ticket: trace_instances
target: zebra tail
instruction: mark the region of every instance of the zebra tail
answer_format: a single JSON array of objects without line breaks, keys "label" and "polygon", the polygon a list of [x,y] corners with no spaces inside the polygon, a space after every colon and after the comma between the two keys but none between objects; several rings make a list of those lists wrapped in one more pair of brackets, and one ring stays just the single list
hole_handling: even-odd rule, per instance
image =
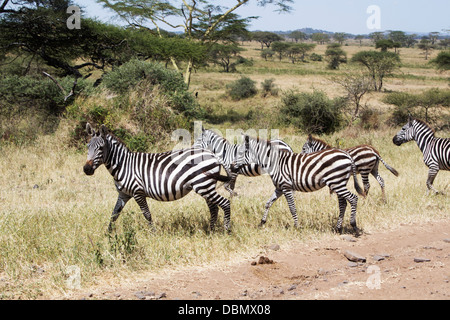
[{"label": "zebra tail", "polygon": [[378,157],[379,159],[388,170],[396,176],[400,175],[399,174],[397,170],[390,166],[379,156]]}]

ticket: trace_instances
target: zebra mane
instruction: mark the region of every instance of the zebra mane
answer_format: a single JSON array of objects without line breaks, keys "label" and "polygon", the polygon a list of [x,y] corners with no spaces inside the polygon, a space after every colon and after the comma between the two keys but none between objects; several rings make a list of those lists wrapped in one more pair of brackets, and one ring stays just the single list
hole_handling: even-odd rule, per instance
[{"label": "zebra mane", "polygon": [[316,137],[314,137],[311,135],[309,135],[308,138],[308,140],[315,141],[322,144],[323,145],[324,145],[328,148],[333,148],[333,147],[324,141]]},{"label": "zebra mane", "polygon": [[435,131],[429,124],[422,120],[415,118],[410,119],[413,120],[414,120],[421,125],[429,129],[432,133],[434,136],[435,132]]},{"label": "zebra mane", "polygon": [[106,137],[106,140],[108,140],[112,142],[116,142],[118,146],[119,146],[123,147],[126,151],[131,152],[132,152],[124,142],[119,138],[112,133],[110,132],[109,131]]}]

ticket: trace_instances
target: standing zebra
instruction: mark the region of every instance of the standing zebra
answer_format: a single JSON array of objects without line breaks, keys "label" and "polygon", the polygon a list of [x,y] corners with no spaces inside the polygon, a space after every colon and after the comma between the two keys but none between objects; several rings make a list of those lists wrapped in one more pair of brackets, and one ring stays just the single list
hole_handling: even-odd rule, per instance
[{"label": "standing zebra", "polygon": [[[386,202],[385,190],[384,189],[385,186],[383,178],[379,175],[378,171],[379,161],[381,161],[388,170],[392,172],[396,176],[398,176],[398,172],[387,164],[381,157],[378,151],[373,147],[369,145],[361,145],[350,148],[342,149],[352,157],[355,163],[357,173],[361,174],[364,187],[364,191],[367,196],[370,187],[369,178],[369,173],[374,176],[380,185],[382,192],[382,199]],[[302,153],[309,153],[319,151],[326,149],[331,149],[332,147],[322,140],[312,137],[310,133],[307,141],[303,146]]]},{"label": "standing zebra", "polygon": [[429,169],[427,183],[426,181],[427,189],[427,195],[431,189],[434,193],[439,193],[433,186],[433,182],[439,170],[450,170],[450,138],[437,138],[434,134],[434,130],[422,120],[416,119],[409,115],[408,121],[402,128],[393,138],[393,143],[398,146],[411,140],[415,140],[419,148],[422,152],[425,165],[427,165]]},{"label": "standing zebra", "polygon": [[[248,177],[255,177],[264,173],[263,168],[259,165],[254,163],[250,163],[247,158],[242,165],[237,170],[234,166],[236,162],[239,145],[231,143],[220,135],[211,130],[202,128],[202,134],[197,138],[192,147],[196,147],[208,149],[213,152],[232,177],[229,183],[224,186],[231,195],[235,195],[234,190],[236,179],[238,174],[244,175]],[[291,148],[288,144],[281,140],[276,139],[271,142],[277,144],[279,149],[292,153],[293,152]]]},{"label": "standing zebra", "polygon": [[239,166],[242,160],[242,156],[248,152],[250,161],[262,165],[269,174],[276,189],[274,193],[265,205],[265,211],[261,223],[262,226],[266,221],[268,212],[273,203],[284,193],[296,227],[298,226],[298,220],[293,193],[295,191],[308,192],[312,192],[328,186],[332,192],[336,193],[338,197],[339,207],[339,216],[336,228],[340,234],[342,231],[342,224],[348,200],[351,206],[351,213],[350,222],[357,236],[360,232],[356,224],[356,210],[358,197],[350,192],[346,187],[348,180],[353,174],[355,190],[364,197],[364,193],[357,182],[355,165],[349,154],[343,151],[336,149],[331,149],[309,154],[299,154],[280,151],[270,140],[255,139],[245,135],[243,143],[239,152],[239,160],[237,164]]},{"label": "standing zebra", "polygon": [[161,201],[173,201],[183,197],[193,190],[205,199],[211,213],[210,227],[212,231],[217,220],[218,206],[224,210],[224,221],[225,229],[229,231],[230,217],[230,201],[217,193],[215,189],[217,181],[228,181],[229,177],[219,175],[221,165],[214,155],[208,150],[194,148],[162,153],[148,153],[132,152],[121,142],[107,131],[106,127],[102,125],[99,131],[95,132],[88,122],[85,129],[91,137],[88,147],[88,154],[87,161],[83,169],[87,175],[93,175],[96,169],[103,163],[114,179],[116,188],[119,194],[116,204],[112,213],[109,229],[111,231],[113,222],[115,222],[124,206],[131,198],[135,199],[148,223],[152,227],[152,218],[147,204],[146,197]]}]

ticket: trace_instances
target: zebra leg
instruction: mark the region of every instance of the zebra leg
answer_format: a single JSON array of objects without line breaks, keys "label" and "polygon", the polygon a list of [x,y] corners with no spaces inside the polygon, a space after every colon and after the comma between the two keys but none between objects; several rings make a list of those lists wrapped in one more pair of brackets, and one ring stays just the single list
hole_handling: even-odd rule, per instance
[{"label": "zebra leg", "polygon": [[342,230],[343,220],[345,213],[347,205],[347,203],[346,199],[340,196],[338,196],[339,210],[339,216],[336,227],[336,231],[340,234],[342,234]]},{"label": "zebra leg", "polygon": [[268,212],[270,208],[273,204],[283,193],[281,190],[276,189],[270,198],[265,205],[265,211],[262,218],[259,226],[261,227],[266,223]]},{"label": "zebra leg", "polygon": [[347,200],[351,206],[351,210],[350,223],[354,230],[356,236],[360,236],[361,232],[357,226],[356,221],[356,213],[358,197],[347,190],[346,191],[338,194],[339,206],[339,212],[340,210],[338,222],[336,228],[339,233],[342,233],[342,226],[346,208],[347,206]]},{"label": "zebra leg", "polygon": [[298,228],[298,217],[296,211],[295,203],[294,199],[293,190],[285,190],[287,189],[283,190],[283,191],[293,218],[294,220],[294,227],[297,228]]},{"label": "zebra leg", "polygon": [[386,202],[385,190],[385,186],[384,179],[379,175],[378,170],[375,170],[375,168],[374,168],[371,173],[376,179],[380,185],[382,193],[382,199],[385,204]]},{"label": "zebra leg", "polygon": [[[193,186],[193,190],[198,194],[202,196],[206,201],[210,210],[211,216],[211,222],[215,222],[217,218],[217,211],[214,207],[219,206],[224,212],[224,226],[226,231],[230,234],[230,214],[231,216],[230,201],[226,198],[222,197],[221,195],[216,192],[215,187],[215,183],[205,188],[204,184],[200,185]],[[214,224],[209,227],[213,230],[214,228]]]},{"label": "zebra leg", "polygon": [[426,183],[427,187],[427,195],[428,195],[430,190],[431,190],[436,194],[440,193],[433,187],[433,183],[436,176],[439,170],[438,168],[433,167],[429,167],[429,169],[427,181]]},{"label": "zebra leg", "polygon": [[113,224],[117,219],[119,217],[120,213],[125,205],[131,198],[131,197],[125,194],[119,192],[119,195],[116,204],[114,208],[111,216],[110,221],[108,228],[108,232],[112,232]]},{"label": "zebra leg", "polygon": [[369,178],[369,174],[366,172],[362,173],[361,172],[361,176],[364,188],[364,191],[367,197],[370,187]]},{"label": "zebra leg", "polygon": [[219,207],[215,204],[207,201],[207,204],[209,208],[211,217],[210,220],[210,230],[213,231],[214,231],[216,222],[217,222],[218,212]]},{"label": "zebra leg", "polygon": [[142,212],[142,213],[148,222],[148,224],[151,230],[153,230],[153,226],[151,214],[148,207],[147,201],[145,195],[138,194],[133,197],[139,206]]}]

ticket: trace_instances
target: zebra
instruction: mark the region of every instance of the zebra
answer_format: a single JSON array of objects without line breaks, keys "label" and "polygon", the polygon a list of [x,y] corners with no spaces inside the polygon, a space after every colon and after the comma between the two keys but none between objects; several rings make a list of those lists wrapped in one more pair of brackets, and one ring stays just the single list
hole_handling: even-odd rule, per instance
[{"label": "zebra", "polygon": [[426,123],[409,115],[408,117],[408,121],[402,128],[393,138],[393,143],[398,146],[411,140],[415,140],[419,148],[422,152],[425,165],[429,167],[427,182],[426,180],[427,191],[428,195],[431,189],[435,194],[439,193],[433,186],[434,180],[439,170],[450,170],[450,138],[437,138],[433,129]]},{"label": "zebra", "polygon": [[[230,192],[231,196],[236,195],[234,191],[237,175],[240,174],[249,177],[254,177],[262,175],[264,172],[263,168],[259,165],[249,162],[247,158],[244,163],[238,168],[235,166],[239,145],[232,143],[213,131],[202,127],[202,133],[197,138],[192,146],[211,150],[221,162],[231,177],[232,177],[229,183],[225,185],[226,190]],[[292,149],[288,144],[283,141],[275,138],[272,142],[277,144],[280,150],[284,150],[291,153],[294,151]]]},{"label": "zebra", "polygon": [[346,187],[349,177],[353,175],[355,188],[358,194],[366,196],[357,181],[355,165],[352,158],[347,152],[337,149],[330,149],[308,154],[291,153],[280,150],[269,140],[264,140],[244,135],[244,141],[240,147],[237,165],[238,166],[244,161],[243,157],[247,152],[250,161],[261,165],[269,174],[276,189],[265,205],[265,211],[261,221],[261,226],[266,223],[268,212],[273,203],[284,194],[294,221],[294,226],[298,228],[298,219],[293,195],[293,191],[310,192],[316,191],[326,186],[338,195],[339,211],[339,216],[336,227],[337,232],[342,233],[342,223],[348,201],[351,206],[351,212],[350,223],[357,236],[361,233],[356,224],[356,212],[358,196],[351,193]]},{"label": "zebra", "polygon": [[[387,164],[381,157],[378,151],[373,146],[367,145],[359,145],[354,147],[343,149],[346,152],[352,157],[355,163],[357,173],[360,173],[362,178],[364,189],[364,193],[367,195],[370,189],[369,174],[372,174],[376,179],[380,185],[382,193],[382,198],[384,202],[386,202],[385,189],[385,184],[383,178],[379,175],[378,170],[380,160],[388,170],[396,176],[399,176],[397,170]],[[331,149],[332,147],[322,140],[316,138],[309,134],[307,141],[302,148],[302,153],[309,153],[319,151],[326,149]]]},{"label": "zebra", "polygon": [[148,206],[146,198],[149,197],[158,201],[172,201],[185,197],[192,189],[205,199],[210,211],[210,230],[214,230],[219,206],[224,212],[224,222],[225,230],[229,232],[230,222],[230,201],[216,192],[216,181],[229,181],[230,177],[219,175],[221,165],[211,151],[198,148],[186,149],[161,153],[143,153],[130,151],[125,144],[108,131],[104,125],[96,132],[88,122],[85,129],[91,137],[88,146],[88,152],[87,161],[83,168],[86,175],[93,175],[95,170],[103,163],[113,177],[118,194],[118,198],[112,213],[108,229],[111,233],[113,224],[117,219],[126,203],[132,198],[137,202],[151,229],[153,228],[152,219]]}]

